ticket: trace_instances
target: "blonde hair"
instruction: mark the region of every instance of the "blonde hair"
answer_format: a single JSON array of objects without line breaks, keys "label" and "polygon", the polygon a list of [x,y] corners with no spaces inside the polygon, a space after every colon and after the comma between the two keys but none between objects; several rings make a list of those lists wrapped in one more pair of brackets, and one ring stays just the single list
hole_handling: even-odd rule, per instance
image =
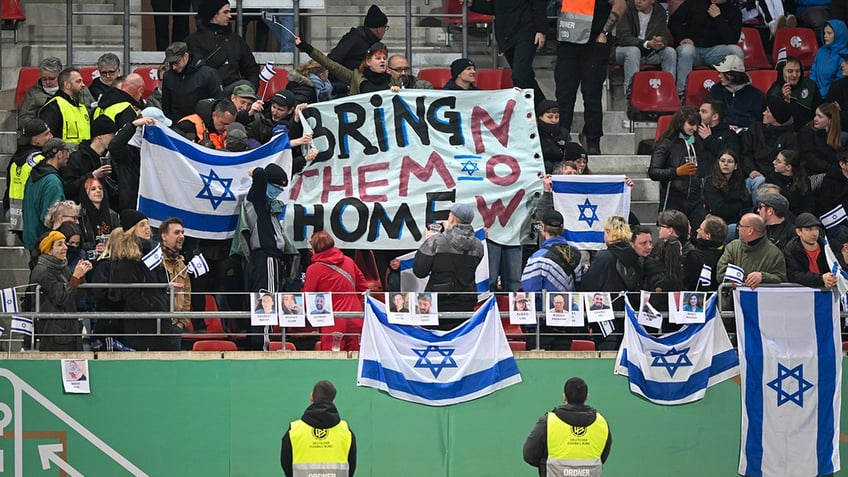
[{"label": "blonde hair", "polygon": [[304,76],[308,76],[310,74],[319,74],[328,69],[316,61],[311,59],[306,62],[299,65],[296,69],[297,72]]},{"label": "blonde hair", "polygon": [[603,228],[608,234],[609,243],[622,242],[630,242],[632,235],[631,229],[625,219],[620,216],[611,216],[604,220]]},{"label": "blonde hair", "polygon": [[82,207],[72,200],[63,200],[52,203],[45,215],[43,224],[50,229],[56,228],[54,226],[55,222],[59,215],[60,210],[67,209],[73,215],[77,217],[80,213]]},{"label": "blonde hair", "polygon": [[114,260],[127,259],[137,261],[141,259],[142,255],[138,238],[134,235],[135,225],[126,231],[120,227],[113,229],[110,235],[110,242],[112,242],[111,255]]}]

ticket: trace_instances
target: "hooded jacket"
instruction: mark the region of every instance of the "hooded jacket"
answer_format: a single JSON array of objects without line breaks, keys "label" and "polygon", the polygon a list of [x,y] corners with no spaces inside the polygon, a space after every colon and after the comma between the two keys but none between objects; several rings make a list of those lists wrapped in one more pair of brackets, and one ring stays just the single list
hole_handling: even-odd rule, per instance
[{"label": "hooded jacket", "polygon": [[757,121],[761,121],[762,114],[766,107],[763,93],[752,85],[748,75],[746,84],[724,86],[720,83],[714,84],[710,89],[710,97],[722,101],[725,108],[723,123],[730,125],[735,125],[746,128]]},{"label": "hooded jacket", "polygon": [[582,281],[581,289],[585,291],[605,291],[609,292],[632,291],[639,291],[642,283],[643,273],[639,264],[639,257],[629,242],[615,242],[608,245],[606,250],[598,251],[593,258],[589,269],[585,274]]},{"label": "hooded jacket", "polygon": [[[363,311],[363,298],[357,293],[367,291],[367,282],[362,272],[352,259],[346,256],[335,246],[312,255],[311,263],[306,270],[306,276],[303,287],[303,292],[334,292],[332,299],[333,311]],[[318,262],[322,262],[342,268],[353,279],[353,283],[344,276],[331,268]]]},{"label": "hooded jacket", "polygon": [[768,125],[756,120],[741,136],[742,147],[741,162],[741,168],[746,177],[755,170],[764,175],[774,170],[773,162],[779,152],[785,149],[796,149],[796,135],[794,125],[794,121],[790,120],[789,122],[781,125]]},{"label": "hooded jacket", "polygon": [[[475,235],[471,224],[455,224],[442,233],[435,234],[425,240],[416,253],[413,264],[413,273],[420,278],[429,277],[425,290],[435,292],[476,292],[475,272],[483,257],[483,245]],[[443,305],[447,305],[455,309],[463,309],[467,306],[472,307],[478,301],[473,294],[439,296],[439,303],[443,310],[448,310]]]},{"label": "hooded jacket", "polygon": [[[832,83],[843,76],[840,67],[842,60],[839,54],[848,54],[848,28],[842,20],[829,20],[821,26],[820,39],[821,46],[816,54],[815,58],[810,70],[809,78],[816,83],[822,96],[827,96]],[[834,30],[834,40],[829,44],[825,44],[824,39],[824,28],[829,25]]]},{"label": "hooded jacket", "polygon": [[285,88],[294,94],[297,103],[304,103],[311,104],[318,101],[314,83],[310,78],[300,73],[297,70],[291,69],[288,74],[288,82]]},{"label": "hooded jacket", "polygon": [[222,81],[218,71],[206,65],[202,58],[190,55],[188,63],[182,72],[178,73],[173,70],[169,70],[164,74],[162,82],[162,109],[165,115],[173,121],[177,121],[186,116],[194,113],[198,102],[203,99],[210,98],[219,99],[223,98],[223,92]]},{"label": "hooded jacket", "polygon": [[52,204],[65,199],[63,182],[57,169],[45,159],[35,166],[25,187],[23,207],[24,224],[23,231],[23,243],[28,250],[33,250],[36,246],[36,240],[49,229],[44,224],[45,215]]},{"label": "hooded jacket", "polygon": [[[547,434],[547,424],[549,417],[546,412],[535,424],[523,447],[523,457],[525,462],[532,466],[539,468],[539,475],[543,477],[547,475],[546,465],[548,453]],[[598,413],[596,409],[582,404],[564,404],[556,407],[553,411],[557,418],[569,425],[577,427],[586,427],[594,423],[597,419]],[[606,461],[610,453],[612,442],[611,430],[608,430],[605,446],[600,457],[602,462]]]},{"label": "hooded jacket", "polygon": [[187,37],[185,41],[193,58],[202,58],[207,66],[217,70],[223,85],[229,85],[241,79],[248,80],[257,90],[259,82],[259,67],[251,50],[242,37],[234,33],[230,25],[215,25],[204,19],[198,26],[198,30]]},{"label": "hooded jacket", "polygon": [[[801,69],[801,76],[798,84],[791,86],[790,101],[789,105],[794,121],[794,128],[796,132],[814,118],[815,110],[822,102],[822,94],[814,81],[804,75],[804,68],[802,64]],[[777,81],[771,85],[766,95],[783,99],[783,93],[782,89],[785,82],[783,78],[783,69],[786,63],[785,62],[776,66],[777,74]]]},{"label": "hooded jacket", "polygon": [[[337,408],[332,402],[320,401],[311,404],[302,415],[301,420],[308,425],[316,429],[327,429],[338,425],[341,421]],[[292,446],[289,432],[290,426],[282,438],[280,459],[282,468],[287,477],[292,477]],[[353,477],[356,469],[356,464],[357,452],[355,435],[351,429],[351,443],[348,456],[348,472],[349,477]]]}]

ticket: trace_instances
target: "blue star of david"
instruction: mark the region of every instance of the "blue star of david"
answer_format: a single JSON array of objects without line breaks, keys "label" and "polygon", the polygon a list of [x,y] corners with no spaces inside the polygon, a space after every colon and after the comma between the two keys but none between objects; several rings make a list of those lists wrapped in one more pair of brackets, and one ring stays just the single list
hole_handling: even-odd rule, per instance
[{"label": "blue star of david", "polygon": [[[665,353],[655,352],[651,352],[651,356],[654,358],[651,367],[662,367],[666,368],[671,378],[674,377],[675,372],[681,367],[689,367],[694,366],[688,357],[688,352],[690,348],[683,349],[679,351],[673,347]],[[672,363],[668,360],[672,357],[676,358]]]},{"label": "blue star of david", "polygon": [[[776,391],[777,395],[777,406],[779,407],[790,401],[796,403],[799,407],[803,408],[803,396],[805,392],[815,386],[803,378],[803,365],[800,364],[791,370],[778,362],[778,374],[777,378],[767,383],[768,387]],[[785,383],[788,378],[789,382]]]},{"label": "blue star of david", "polygon": [[479,169],[476,161],[468,160],[462,163],[462,167],[461,172],[466,173],[470,176],[473,176]]},{"label": "blue star of david", "polygon": [[[444,368],[457,368],[457,365],[452,356],[455,350],[454,348],[441,348],[438,346],[429,345],[424,349],[412,349],[419,357],[414,366],[416,368],[425,368],[430,369],[433,374],[434,378],[438,378],[439,375]],[[441,362],[437,363],[433,363],[428,356],[431,351],[441,356]]]},{"label": "blue star of david", "polygon": [[[233,178],[220,178],[214,170],[210,169],[210,173],[207,175],[199,174],[203,182],[203,187],[196,197],[198,198],[210,200],[212,207],[216,210],[221,203],[225,201],[237,201],[231,189]],[[215,196],[211,188],[212,182],[218,182],[224,189],[220,196]]]},{"label": "blue star of david", "polygon": [[[587,197],[585,201],[582,205],[577,206],[581,212],[577,221],[585,221],[589,227],[593,226],[594,222],[599,221],[599,219],[596,212],[597,212],[598,205],[591,204]],[[587,209],[591,211],[591,215],[588,217],[586,213]]]}]

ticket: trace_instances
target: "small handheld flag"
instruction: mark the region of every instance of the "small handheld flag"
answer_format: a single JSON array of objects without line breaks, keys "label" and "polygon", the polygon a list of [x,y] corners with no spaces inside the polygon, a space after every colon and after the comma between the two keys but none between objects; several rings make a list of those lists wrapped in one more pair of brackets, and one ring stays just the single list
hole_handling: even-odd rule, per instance
[{"label": "small handheld flag", "polygon": [[706,287],[710,286],[712,282],[712,269],[709,265],[704,264],[700,273],[699,280],[699,284]]},{"label": "small handheld flag", "polygon": [[831,210],[827,212],[820,217],[822,224],[826,229],[830,229],[837,225],[846,219],[848,217],[842,203]]},{"label": "small handheld flag", "polygon": [[15,289],[13,288],[8,288],[0,290],[0,299],[2,299],[2,311],[5,313],[15,313],[19,311],[18,306],[18,301]]},{"label": "small handheld flag", "polygon": [[727,267],[724,278],[726,280],[738,284],[742,284],[744,280],[744,270],[740,267],[732,264],[728,264]]},{"label": "small handheld flag", "polygon": [[161,245],[157,243],[154,248],[143,257],[142,260],[149,270],[152,270],[158,266],[162,264],[163,260]]},{"label": "small handheld flag", "polygon": [[267,62],[264,66],[259,74],[259,76],[262,81],[269,82],[276,74],[276,70],[272,67],[275,65],[271,62]]},{"label": "small handheld flag", "polygon": [[33,331],[33,323],[32,319],[24,317],[18,316],[13,315],[11,321],[11,331],[27,335],[32,337]]},{"label": "small handheld flag", "polygon": [[209,271],[209,267],[202,253],[191,259],[187,267],[188,273],[189,273],[195,276],[195,278],[199,277],[203,275]]}]

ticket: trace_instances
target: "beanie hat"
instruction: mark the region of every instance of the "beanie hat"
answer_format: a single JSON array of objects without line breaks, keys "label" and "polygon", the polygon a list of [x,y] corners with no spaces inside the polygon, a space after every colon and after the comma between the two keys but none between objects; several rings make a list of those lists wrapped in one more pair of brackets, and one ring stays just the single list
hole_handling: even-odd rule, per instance
[{"label": "beanie hat", "polygon": [[456,203],[451,207],[450,211],[461,223],[465,224],[469,224],[473,221],[474,217],[474,210],[468,205],[460,203]]},{"label": "beanie hat", "polygon": [[63,234],[57,231],[50,231],[40,242],[38,246],[39,250],[44,254],[48,254],[52,249],[53,243],[58,240],[65,240],[66,238]]},{"label": "beanie hat", "polygon": [[43,120],[36,118],[27,121],[21,130],[22,136],[18,141],[20,145],[25,145],[30,143],[31,138],[43,133],[49,128]]},{"label": "beanie hat", "polygon": [[767,108],[768,108],[772,115],[779,124],[785,124],[792,118],[792,114],[790,105],[784,101],[782,97],[776,97],[769,94],[766,99]]},{"label": "beanie hat", "polygon": [[225,5],[229,4],[229,0],[205,0],[199,6],[197,12],[198,17],[203,20],[209,20],[216,15],[219,10]]},{"label": "beanie hat", "polygon": [[147,219],[148,217],[142,213],[136,210],[132,209],[124,209],[120,214],[120,224],[122,228],[126,231],[130,229],[141,221]]},{"label": "beanie hat", "polygon": [[288,179],[287,175],[283,169],[277,164],[272,163],[265,167],[265,170],[268,183],[284,187],[288,184]]},{"label": "beanie hat", "polygon": [[235,122],[228,125],[226,129],[227,133],[226,138],[226,150],[233,152],[240,152],[248,149],[248,137],[244,126],[240,123]]},{"label": "beanie hat", "polygon": [[104,114],[102,114],[92,121],[90,134],[91,138],[94,138],[101,135],[116,133],[118,129],[116,123]]},{"label": "beanie hat", "polygon": [[455,80],[467,67],[476,66],[472,60],[468,58],[460,58],[452,62],[450,67],[451,75],[451,80]]},{"label": "beanie hat", "polygon": [[365,17],[364,26],[368,28],[376,28],[380,27],[387,26],[388,22],[387,16],[382,12],[378,6],[372,4],[369,9]]},{"label": "beanie hat", "polygon": [[555,101],[548,99],[543,99],[536,104],[535,109],[536,116],[539,117],[543,115],[546,112],[552,109],[556,109],[559,110],[559,104]]}]

